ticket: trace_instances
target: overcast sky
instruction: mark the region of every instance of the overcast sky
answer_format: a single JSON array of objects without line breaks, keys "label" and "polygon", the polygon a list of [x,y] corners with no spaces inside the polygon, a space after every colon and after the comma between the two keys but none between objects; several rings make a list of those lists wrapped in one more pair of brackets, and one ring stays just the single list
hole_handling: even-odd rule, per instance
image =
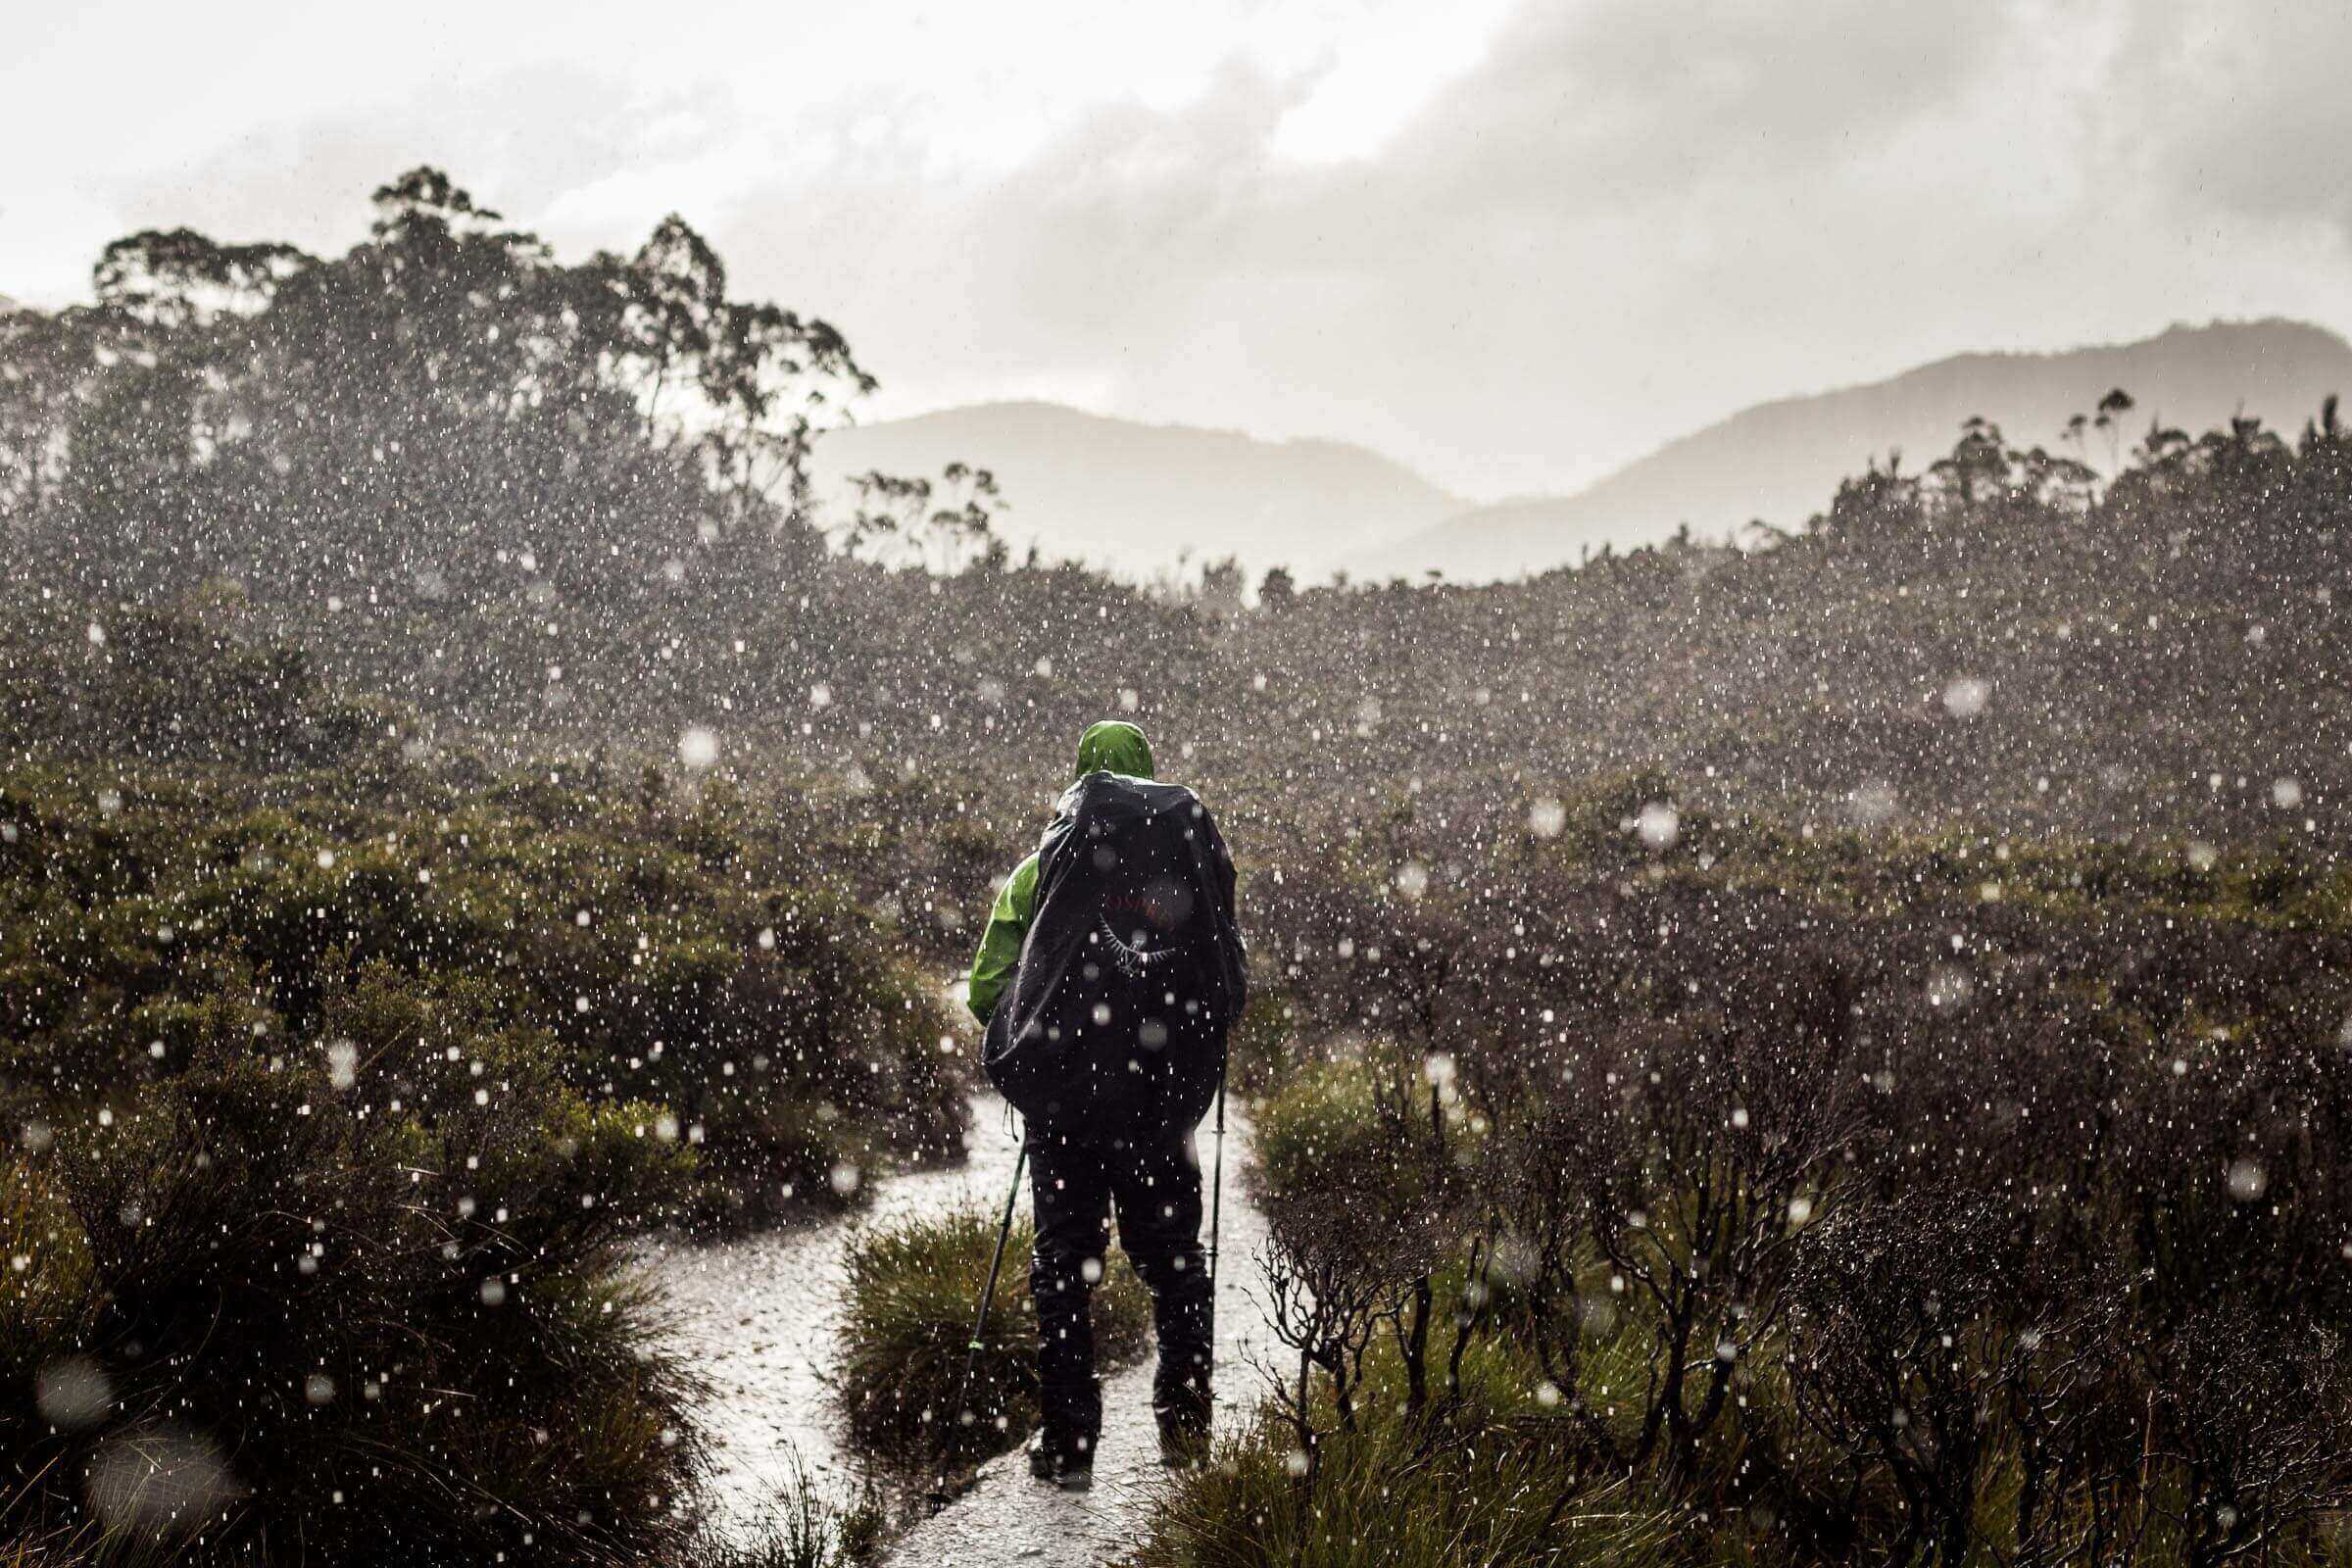
[{"label": "overcast sky", "polygon": [[713,237],[741,288],[832,318],[885,384],[868,418],[997,397],[1046,397],[1115,415],[1366,442],[1473,497],[1566,487],[1748,402],[1870,378],[1965,348],[2047,348],[2146,335],[2175,320],[2280,314],[2352,328],[2352,8],[2332,0],[1699,3],[1689,0],[1186,0],[1185,5],[976,0],[343,5],[304,0],[217,8],[87,0],[20,9],[0,56],[0,292],[41,304],[78,298],[107,239],[157,224],[338,249],[365,232],[368,191],[408,166],[430,161],[567,255],[633,246],[672,209]]}]

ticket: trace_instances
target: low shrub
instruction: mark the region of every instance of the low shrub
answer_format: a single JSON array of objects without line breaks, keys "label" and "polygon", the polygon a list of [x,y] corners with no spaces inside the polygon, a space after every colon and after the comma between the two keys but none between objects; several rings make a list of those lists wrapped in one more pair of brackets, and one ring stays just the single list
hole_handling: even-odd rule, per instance
[{"label": "low shrub", "polygon": [[[2136,846],[1794,834],[1683,812],[1644,836],[1639,809],[1595,826],[1556,801],[1534,835],[1488,847],[1410,810],[1366,827],[1348,859],[1293,868],[1263,902],[1303,1047],[1348,1054],[1283,1081],[1258,1107],[1257,1188],[1273,1228],[1275,1353],[1262,1451],[1223,1478],[1193,1478],[1145,1563],[1309,1560],[1352,1536],[1382,1561],[1422,1550],[1350,1498],[1416,1495],[1418,1469],[1465,1446],[1502,1456],[1473,1370],[1500,1358],[1506,1386],[1546,1391],[1551,1475],[1480,1474],[1415,1510],[1468,1561],[1552,1561],[1560,1543],[1479,1534],[1505,1495],[1564,1497],[1563,1518],[1611,1477],[1629,1514],[1690,1520],[1698,1560],[2192,1564],[2337,1561],[2352,1494],[2352,1392],[2338,1370],[2348,1297],[2341,1243],[2352,1208],[2352,1082],[2337,873],[2302,866],[2292,891],[2259,895],[2265,858]],[[1289,1533],[1273,1553],[1206,1516],[1213,1505]],[[1294,1528],[1243,1485],[1253,1476],[1298,1507]]]},{"label": "low shrub", "polygon": [[270,1040],[332,1038],[386,1012],[381,1038],[398,1038],[399,1015],[457,995],[495,1031],[528,1027],[543,1035],[563,1078],[592,1102],[655,1104],[653,1124],[701,1151],[696,1188],[674,1218],[738,1227],[858,1200],[865,1186],[834,1175],[954,1155],[968,1110],[944,1001],[934,980],[905,959],[888,926],[809,867],[806,845],[785,844],[764,804],[713,787],[692,802],[623,791],[598,766],[488,778],[472,789],[416,768],[396,791],[373,785],[350,800],[340,775],[128,774],[64,764],[0,771],[0,1111],[62,1123],[181,1070],[191,1011],[209,997],[239,993]]},{"label": "low shrub", "polygon": [[1296,1008],[1277,989],[1261,985],[1253,993],[1228,1039],[1228,1086],[1235,1096],[1258,1098],[1269,1096],[1288,1086],[1298,1075],[1325,1059],[1321,1054],[1304,1050],[1296,1025]]},{"label": "low shrub", "polygon": [[1405,1371],[1391,1338],[1375,1336],[1362,1357],[1352,1414],[1343,1428],[1326,1396],[1315,1396],[1312,1417],[1322,1429],[1306,1447],[1290,1420],[1271,1405],[1236,1436],[1217,1445],[1212,1464],[1174,1475],[1148,1536],[1128,1560],[1133,1568],[1349,1568],[1373,1562],[1396,1568],[1454,1568],[1458,1565],[1587,1561],[1636,1565],[1687,1561],[1690,1516],[1624,1476],[1589,1473],[1578,1465],[1581,1443],[1562,1410],[1523,1363],[1487,1343],[1464,1356],[1458,1393],[1444,1410],[1408,1418]]},{"label": "low shrub", "polygon": [[[960,1460],[982,1457],[1021,1442],[1038,1420],[1035,1313],[1026,1283],[1034,1231],[1025,1217],[1013,1225],[964,1407],[971,1419],[956,1426],[956,1392],[1001,1216],[973,1206],[943,1217],[911,1218],[869,1229],[853,1241],[848,1256],[850,1302],[844,1325],[840,1393],[855,1440],[872,1451],[902,1461],[932,1454]],[[1137,1359],[1151,1344],[1150,1297],[1130,1269],[1111,1268],[1106,1268],[1091,1298],[1098,1365],[1106,1368]]]},{"label": "low shrub", "polygon": [[1369,1070],[1359,1061],[1348,1060],[1321,1064],[1298,1071],[1286,1085],[1256,1102],[1252,1120],[1250,1182],[1261,1194],[1305,1192],[1328,1182],[1334,1169],[1353,1165],[1360,1154],[1385,1150],[1388,1133],[1373,1100]]},{"label": "low shrub", "polygon": [[[22,1478],[9,1509],[22,1524],[88,1529],[111,1544],[193,1562],[248,1562],[298,1553],[357,1564],[509,1561],[627,1562],[679,1545],[703,1454],[687,1415],[700,1387],[689,1369],[658,1348],[658,1302],[628,1265],[626,1239],[647,1216],[676,1203],[691,1178],[691,1152],[645,1136],[646,1108],[586,1103],[520,1042],[478,1036],[467,1062],[435,1051],[402,1063],[338,1045],[258,1054],[238,1012],[221,1006],[184,1068],[122,1111],[48,1133],[9,1173],[15,1267],[0,1298],[0,1381],[22,1394],[0,1410],[0,1441]],[[413,1074],[408,1099],[389,1093],[397,1072]],[[435,1094],[423,1081],[434,1075],[465,1093]]]}]

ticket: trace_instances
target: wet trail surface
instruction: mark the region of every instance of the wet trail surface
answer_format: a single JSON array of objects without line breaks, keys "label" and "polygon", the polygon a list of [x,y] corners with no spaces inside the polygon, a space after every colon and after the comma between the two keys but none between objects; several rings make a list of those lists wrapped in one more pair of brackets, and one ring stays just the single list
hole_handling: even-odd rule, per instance
[{"label": "wet trail surface", "polygon": [[910,1214],[943,1214],[975,1204],[999,1213],[1011,1177],[1019,1138],[1001,1099],[975,1095],[966,1164],[897,1175],[879,1181],[871,1205],[860,1213],[714,1244],[669,1241],[649,1250],[644,1262],[662,1283],[676,1329],[676,1341],[712,1386],[711,1401],[702,1413],[715,1450],[710,1498],[714,1523],[722,1534],[740,1533],[766,1515],[794,1481],[796,1458],[831,1496],[846,1500],[856,1494],[866,1472],[862,1461],[846,1449],[831,1382],[847,1297],[846,1252],[858,1230]]},{"label": "wet trail surface", "polygon": [[[846,1299],[845,1250],[858,1229],[913,1213],[940,1214],[974,1205],[1000,1213],[1018,1149],[1017,1128],[994,1095],[976,1096],[967,1164],[887,1177],[867,1210],[842,1219],[715,1244],[667,1241],[649,1247],[643,1262],[666,1292],[677,1343],[713,1386],[704,1417],[714,1446],[710,1504],[721,1535],[744,1535],[773,1511],[802,1464],[824,1493],[844,1501],[857,1495],[867,1469],[846,1446],[830,1380]],[[1018,1451],[988,1462],[970,1491],[936,1518],[919,1521],[884,1559],[898,1565],[1086,1563],[1109,1560],[1139,1538],[1159,1474],[1147,1361],[1104,1379],[1104,1426],[1092,1494],[1066,1494],[1031,1481]],[[1264,1223],[1240,1190],[1247,1128],[1228,1114],[1222,1251],[1217,1291],[1217,1420],[1225,1431],[1255,1401],[1257,1377],[1242,1356],[1266,1343],[1262,1313],[1250,1293]],[[1213,1138],[1205,1125],[1199,1138],[1204,1167],[1213,1157]],[[1007,1258],[1007,1268],[1026,1268],[1026,1258]]]},{"label": "wet trail surface", "polygon": [[[1139,1540],[1151,1516],[1154,1490],[1162,1481],[1155,1425],[1151,1410],[1152,1362],[1148,1359],[1103,1380],[1103,1425],[1091,1493],[1066,1494],[1030,1478],[1020,1450],[990,1460],[972,1489],[936,1517],[918,1522],[884,1559],[895,1568],[1012,1568],[1033,1563],[1086,1565],[1114,1561]],[[1252,1289],[1257,1279],[1256,1258],[1265,1239],[1264,1219],[1243,1194],[1239,1178],[1247,1143],[1247,1124],[1228,1111],[1221,1252],[1216,1291],[1215,1402],[1218,1433],[1231,1432],[1259,1399],[1259,1377],[1246,1356],[1265,1357],[1272,1341]],[[1213,1158],[1213,1139],[1205,1125],[1199,1136],[1203,1167]]]}]

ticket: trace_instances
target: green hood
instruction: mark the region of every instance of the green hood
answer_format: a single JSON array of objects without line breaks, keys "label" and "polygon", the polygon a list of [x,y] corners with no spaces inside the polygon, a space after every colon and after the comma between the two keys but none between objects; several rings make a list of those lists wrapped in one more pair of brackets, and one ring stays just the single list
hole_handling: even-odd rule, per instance
[{"label": "green hood", "polygon": [[1083,734],[1077,748],[1075,777],[1082,778],[1095,771],[1105,771],[1149,780],[1153,777],[1153,758],[1148,741],[1138,726],[1122,721],[1101,721],[1090,726]]}]

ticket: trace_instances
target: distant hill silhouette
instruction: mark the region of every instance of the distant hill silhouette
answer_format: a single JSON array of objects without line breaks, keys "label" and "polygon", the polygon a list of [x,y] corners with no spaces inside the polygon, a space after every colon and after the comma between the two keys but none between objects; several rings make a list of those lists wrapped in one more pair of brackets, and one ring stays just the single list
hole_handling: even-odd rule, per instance
[{"label": "distant hill silhouette", "polygon": [[960,461],[993,470],[1009,505],[998,527],[1017,557],[1034,542],[1048,559],[1068,558],[1140,578],[1171,564],[1188,546],[1194,563],[1236,555],[1255,570],[1278,564],[1315,574],[1367,545],[1399,538],[1459,512],[1465,504],[1390,460],[1357,446],[1320,440],[1264,441],[1236,432],[1121,420],[1041,401],[973,406],[830,432],[816,444],[811,478],[820,499],[843,496],[849,475],[875,469],[894,474],[935,476],[946,464]]},{"label": "distant hill silhouette", "polygon": [[1938,361],[1876,383],[1759,405],[1675,441],[1571,496],[1523,499],[1475,508],[1391,545],[1369,545],[1344,564],[1359,578],[1416,577],[1436,567],[1450,581],[1489,581],[1563,564],[1605,543],[1620,549],[1663,540],[1687,520],[1700,537],[1719,538],[1756,518],[1792,528],[1824,506],[1839,478],[1895,449],[1913,469],[1948,449],[1961,420],[1979,414],[1998,423],[2012,444],[2083,457],[2105,472],[2112,466],[2107,433],[2092,429],[2080,452],[2061,441],[2070,415],[2090,414],[2109,389],[2122,386],[2136,402],[2116,432],[2126,456],[2153,418],[2193,431],[2221,424],[2240,411],[2294,431],[2329,392],[2352,393],[2352,345],[2326,329],[2281,318],[2176,327],[2143,341],[2046,354],[1974,353]]}]

